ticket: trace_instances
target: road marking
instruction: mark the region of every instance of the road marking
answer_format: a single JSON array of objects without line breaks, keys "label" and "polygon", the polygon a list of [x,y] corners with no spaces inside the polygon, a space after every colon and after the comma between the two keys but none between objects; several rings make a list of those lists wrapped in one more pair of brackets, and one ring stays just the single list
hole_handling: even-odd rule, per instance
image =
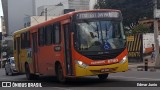
[{"label": "road marking", "polygon": [[140,78],[134,77],[130,77],[118,76],[109,76],[112,77],[124,78],[137,79],[150,80],[152,80],[159,81],[160,79],[147,78]]},{"label": "road marking", "polygon": [[54,88],[62,90],[70,90],[72,89],[68,89],[60,87],[51,87]]},{"label": "road marking", "polygon": [[0,78],[1,79],[9,80],[11,78]]}]

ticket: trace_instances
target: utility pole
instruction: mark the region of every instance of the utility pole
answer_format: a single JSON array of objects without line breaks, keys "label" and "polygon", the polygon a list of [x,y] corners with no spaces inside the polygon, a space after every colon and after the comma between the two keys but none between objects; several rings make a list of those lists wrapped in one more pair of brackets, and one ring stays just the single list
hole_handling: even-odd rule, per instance
[{"label": "utility pole", "polygon": [[[2,32],[0,32],[0,37],[1,45],[0,43],[1,47],[1,52],[0,50],[1,56],[0,55],[1,59],[1,63],[0,64],[1,64],[1,68],[2,68],[3,60],[3,54],[2,53],[3,41],[2,42],[3,38]],[[3,16],[0,17],[1,19],[0,23],[1,21],[1,26],[0,24],[1,28],[1,31],[3,31],[3,23],[2,19],[3,21],[2,17]]]},{"label": "utility pole", "polygon": [[160,67],[160,61],[159,48],[159,42],[158,37],[159,33],[158,26],[158,21],[160,17],[160,15],[157,15],[157,0],[152,1],[154,2],[154,13],[153,11],[154,15],[154,33],[155,47],[155,51],[154,49],[155,55],[155,65],[156,67]]},{"label": "utility pole", "polygon": [[45,8],[45,19],[47,22],[47,8]]},{"label": "utility pole", "polygon": [[3,40],[2,42],[3,38],[3,37],[2,35],[1,46],[1,64],[0,62],[1,66],[2,69],[3,61],[3,54],[2,50],[3,46]]}]

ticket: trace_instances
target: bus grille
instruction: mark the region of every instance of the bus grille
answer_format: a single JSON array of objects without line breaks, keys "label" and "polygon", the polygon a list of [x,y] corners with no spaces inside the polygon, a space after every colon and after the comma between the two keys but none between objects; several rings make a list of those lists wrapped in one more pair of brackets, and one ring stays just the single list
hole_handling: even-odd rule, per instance
[{"label": "bus grille", "polygon": [[86,57],[93,60],[101,60],[112,59],[118,56],[120,54],[109,54],[105,55],[87,55]]}]

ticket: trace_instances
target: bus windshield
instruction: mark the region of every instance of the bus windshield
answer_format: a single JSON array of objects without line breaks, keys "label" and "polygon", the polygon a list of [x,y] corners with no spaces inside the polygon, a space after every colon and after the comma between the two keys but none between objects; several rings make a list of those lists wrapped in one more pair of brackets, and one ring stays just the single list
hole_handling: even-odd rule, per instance
[{"label": "bus windshield", "polygon": [[125,48],[125,40],[124,42],[125,37],[121,21],[111,20],[104,20],[94,21],[82,20],[82,22],[77,22],[76,24],[77,34],[76,46],[78,50],[83,51],[105,51],[119,49]]}]

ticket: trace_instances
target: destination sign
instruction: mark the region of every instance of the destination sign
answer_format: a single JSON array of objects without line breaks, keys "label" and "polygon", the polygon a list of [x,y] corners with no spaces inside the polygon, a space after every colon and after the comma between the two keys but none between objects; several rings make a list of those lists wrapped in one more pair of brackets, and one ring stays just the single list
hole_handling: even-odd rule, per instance
[{"label": "destination sign", "polygon": [[76,19],[86,19],[99,18],[119,18],[120,17],[120,13],[118,12],[87,12],[83,13],[79,13],[76,15]]}]

